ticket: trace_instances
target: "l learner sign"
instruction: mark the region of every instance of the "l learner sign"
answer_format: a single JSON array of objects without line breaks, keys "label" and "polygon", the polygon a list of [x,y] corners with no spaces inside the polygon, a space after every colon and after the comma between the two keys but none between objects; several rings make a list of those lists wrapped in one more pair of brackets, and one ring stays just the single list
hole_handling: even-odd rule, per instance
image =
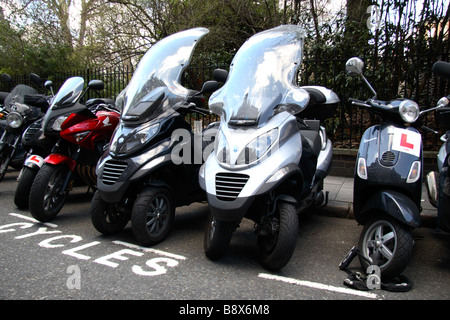
[{"label": "l learner sign", "polygon": [[394,150],[411,154],[417,157],[421,156],[420,155],[422,143],[421,142],[421,134],[417,132],[409,130],[397,128],[392,129],[393,137],[392,146],[392,150]]}]

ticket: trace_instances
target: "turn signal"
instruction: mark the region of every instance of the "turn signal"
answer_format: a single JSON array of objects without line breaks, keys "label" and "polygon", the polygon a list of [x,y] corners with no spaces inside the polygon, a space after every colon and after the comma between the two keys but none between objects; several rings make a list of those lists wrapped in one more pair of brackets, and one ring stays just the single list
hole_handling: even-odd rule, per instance
[{"label": "turn signal", "polygon": [[367,180],[368,176],[367,175],[367,171],[366,162],[364,158],[359,158],[358,161],[357,171],[357,175],[362,179]]},{"label": "turn signal", "polygon": [[419,179],[420,175],[420,161],[414,161],[409,172],[407,179],[407,183],[412,183],[416,182]]}]

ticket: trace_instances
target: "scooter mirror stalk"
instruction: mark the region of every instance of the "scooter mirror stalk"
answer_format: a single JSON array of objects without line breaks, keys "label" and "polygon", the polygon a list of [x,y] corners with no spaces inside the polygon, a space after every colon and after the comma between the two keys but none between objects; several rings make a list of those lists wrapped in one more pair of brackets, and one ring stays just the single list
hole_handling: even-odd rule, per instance
[{"label": "scooter mirror stalk", "polygon": [[375,96],[371,99],[376,99],[377,95],[377,93],[365,77],[363,73],[364,66],[364,62],[359,58],[358,57],[354,57],[349,59],[346,63],[346,70],[348,75],[352,77],[361,76],[364,81],[374,95]]}]

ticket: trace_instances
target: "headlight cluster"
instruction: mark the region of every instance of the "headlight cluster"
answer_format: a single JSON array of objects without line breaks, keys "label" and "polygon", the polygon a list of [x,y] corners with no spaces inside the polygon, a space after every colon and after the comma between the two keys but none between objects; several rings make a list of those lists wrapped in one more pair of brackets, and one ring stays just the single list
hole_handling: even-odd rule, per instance
[{"label": "headlight cluster", "polygon": [[22,126],[23,122],[23,118],[19,113],[15,112],[10,112],[12,113],[9,113],[6,119],[7,124],[10,128],[15,129],[16,129]]},{"label": "headlight cluster", "polygon": [[[275,128],[260,135],[247,144],[240,152],[237,158],[236,163],[238,165],[250,164],[262,158],[276,142],[278,137],[278,129]],[[223,163],[230,164],[230,151],[228,143],[225,136],[221,130],[219,137],[216,148],[216,156],[219,162]]]},{"label": "headlight cluster", "polygon": [[153,138],[152,137],[158,133],[160,125],[161,124],[157,123],[152,125],[141,128],[136,129],[126,136],[124,136],[120,130],[117,130],[112,140],[110,147],[110,151],[116,154],[131,153],[136,151]]},{"label": "headlight cluster", "polygon": [[420,112],[420,111],[419,107],[417,103],[411,100],[405,100],[400,103],[399,110],[400,115],[403,120],[408,123],[413,123],[418,119]]},{"label": "headlight cluster", "polygon": [[56,118],[51,125],[52,130],[59,131],[61,131],[61,126],[63,122],[67,119],[69,115],[63,115]]}]

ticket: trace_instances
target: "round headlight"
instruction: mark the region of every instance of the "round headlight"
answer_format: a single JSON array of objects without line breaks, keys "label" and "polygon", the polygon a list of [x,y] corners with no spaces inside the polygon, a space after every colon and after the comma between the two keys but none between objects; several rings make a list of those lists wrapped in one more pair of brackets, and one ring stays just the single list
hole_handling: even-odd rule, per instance
[{"label": "round headlight", "polygon": [[15,129],[20,127],[23,123],[23,119],[21,115],[19,113],[15,112],[10,112],[12,113],[9,113],[6,119],[7,125],[11,128]]},{"label": "round headlight", "polygon": [[411,100],[405,100],[400,103],[399,110],[400,115],[403,120],[408,123],[413,123],[418,119],[420,112],[420,111],[419,107],[417,103]]}]

